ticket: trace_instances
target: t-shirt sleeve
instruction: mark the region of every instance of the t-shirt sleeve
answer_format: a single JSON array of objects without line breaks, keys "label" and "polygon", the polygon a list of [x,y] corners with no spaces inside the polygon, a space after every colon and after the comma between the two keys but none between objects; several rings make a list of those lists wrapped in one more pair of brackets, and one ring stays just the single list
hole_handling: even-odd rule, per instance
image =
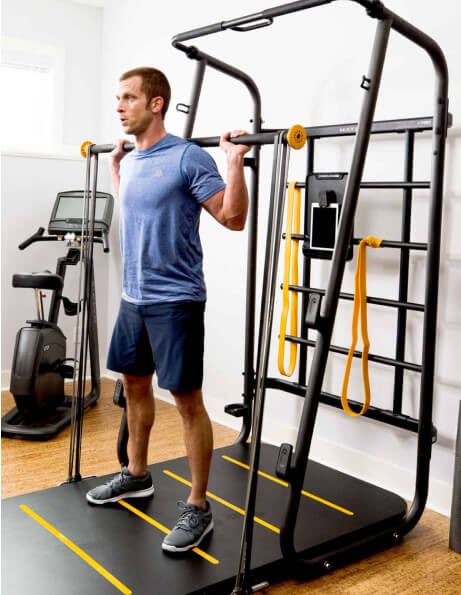
[{"label": "t-shirt sleeve", "polygon": [[191,193],[199,204],[203,202],[227,186],[218,171],[216,164],[214,160],[209,153],[191,142],[185,149],[181,159],[180,167],[182,176]]}]

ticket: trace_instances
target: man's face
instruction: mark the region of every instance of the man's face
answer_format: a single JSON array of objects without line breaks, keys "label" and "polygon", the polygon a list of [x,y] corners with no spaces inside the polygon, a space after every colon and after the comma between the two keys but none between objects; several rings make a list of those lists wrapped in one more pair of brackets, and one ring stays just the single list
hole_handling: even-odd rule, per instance
[{"label": "man's face", "polygon": [[150,106],[154,100],[151,101],[149,106],[146,106],[146,98],[145,93],[141,90],[142,82],[141,76],[134,76],[120,82],[117,97],[118,103],[117,110],[125,133],[137,136],[145,132],[155,116]]}]

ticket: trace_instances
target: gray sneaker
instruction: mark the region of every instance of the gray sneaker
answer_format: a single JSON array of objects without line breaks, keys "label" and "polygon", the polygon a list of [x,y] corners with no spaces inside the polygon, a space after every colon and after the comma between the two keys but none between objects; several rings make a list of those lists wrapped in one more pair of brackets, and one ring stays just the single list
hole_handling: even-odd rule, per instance
[{"label": "gray sneaker", "polygon": [[142,477],[136,477],[131,475],[126,467],[123,467],[120,473],[115,476],[110,481],[103,485],[98,486],[89,491],[86,495],[87,501],[93,504],[103,504],[115,502],[123,498],[146,497],[154,494],[154,488],[151,475],[149,471]]},{"label": "gray sneaker", "polygon": [[195,505],[185,503],[179,500],[178,505],[181,511],[182,511],[176,524],[170,533],[164,539],[162,545],[162,549],[172,552],[185,552],[199,545],[202,540],[213,528],[213,524],[212,515],[209,502],[207,502],[207,509],[203,510]]}]

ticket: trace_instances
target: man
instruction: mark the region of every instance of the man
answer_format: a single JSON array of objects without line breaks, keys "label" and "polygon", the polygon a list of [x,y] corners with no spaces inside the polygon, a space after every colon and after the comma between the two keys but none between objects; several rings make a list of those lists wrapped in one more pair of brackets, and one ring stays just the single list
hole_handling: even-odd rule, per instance
[{"label": "man", "polygon": [[243,173],[244,155],[251,147],[231,144],[228,139],[242,135],[243,131],[228,132],[220,138],[220,145],[227,157],[227,186],[223,181],[211,156],[198,146],[165,132],[164,119],[170,99],[170,88],[166,77],[159,70],[145,67],[129,71],[120,77],[117,111],[125,133],[135,135],[136,151],[126,154],[121,140],[111,156],[112,175],[116,192],[120,199],[120,235],[123,260],[123,291],[119,314],[114,328],[107,364],[109,369],[122,373],[127,405],[129,465],[109,482],[88,492],[87,499],[91,504],[103,504],[129,497],[152,496],[154,488],[147,466],[148,441],[154,418],[154,402],[152,390],[152,375],[156,371],[159,386],[171,391],[183,421],[185,442],[193,485],[187,503],[179,503],[182,510],[176,525],[162,543],[162,549],[174,552],[182,552],[194,548],[213,527],[212,515],[206,494],[213,442],[211,423],[204,407],[202,395],[204,315],[206,293],[202,268],[202,253],[199,235],[199,220],[201,209],[205,209],[219,222],[231,230],[243,230],[248,208],[248,196]]}]

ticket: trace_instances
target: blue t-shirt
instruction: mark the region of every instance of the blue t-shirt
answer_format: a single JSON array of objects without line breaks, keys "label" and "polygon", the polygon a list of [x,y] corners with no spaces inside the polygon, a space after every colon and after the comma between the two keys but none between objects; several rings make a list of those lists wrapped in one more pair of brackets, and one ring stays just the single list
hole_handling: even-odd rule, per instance
[{"label": "blue t-shirt", "polygon": [[123,261],[123,299],[136,304],[148,304],[186,300],[203,301],[207,298],[202,265],[202,250],[199,234],[200,204],[226,187],[211,156],[196,145],[173,135],[168,134],[148,149],[131,151],[120,163],[120,238]]}]

